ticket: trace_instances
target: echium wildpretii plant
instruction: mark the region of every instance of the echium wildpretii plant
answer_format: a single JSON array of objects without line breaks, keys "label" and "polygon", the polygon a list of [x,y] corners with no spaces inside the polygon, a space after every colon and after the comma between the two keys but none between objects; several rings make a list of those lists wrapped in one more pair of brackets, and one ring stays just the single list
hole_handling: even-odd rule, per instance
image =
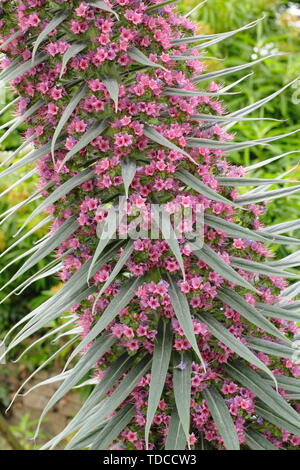
[{"label": "echium wildpretii plant", "polygon": [[[227,131],[230,126],[283,91],[228,115],[218,98],[232,87],[222,87],[211,80],[231,72],[229,68],[206,74],[203,58],[205,48],[239,31],[197,36],[194,24],[185,17],[177,16],[169,0],[159,4],[152,0],[81,1],[77,0],[1,0],[2,85],[10,83],[16,94],[16,117],[0,141],[21,123],[28,123],[23,147],[31,142],[35,149],[1,172],[1,178],[27,165],[36,165],[40,178],[39,188],[24,204],[43,197],[19,232],[39,213],[49,213],[43,224],[51,222],[50,234],[31,249],[28,257],[11,282],[52,252],[55,258],[41,271],[35,274],[21,288],[41,277],[55,274],[65,283],[61,290],[14,326],[17,332],[8,347],[8,351],[53,320],[71,311],[64,324],[51,333],[68,333],[76,346],[64,370],[55,380],[62,382],[43,414],[90,372],[96,387],[64,431],[44,446],[54,448],[64,437],[73,434],[67,448],[118,449],[294,449],[300,446],[299,366],[294,359],[293,339],[297,329],[299,302],[293,301],[300,289],[298,283],[287,286],[286,278],[300,278],[286,269],[298,265],[299,253],[272,262],[271,244],[300,245],[300,240],[281,235],[299,226],[299,220],[264,228],[260,216],[264,214],[266,201],[299,191],[299,184],[274,189],[269,187],[290,181],[250,178],[249,172],[281,157],[273,157],[247,168],[233,166],[226,158],[228,152],[270,142],[282,136],[247,142],[233,142]],[[189,236],[204,209],[203,244],[198,236],[191,241]],[[159,228],[159,237],[137,235],[137,223],[143,231],[154,222]],[[115,224],[115,209],[121,205],[128,223]],[[176,216],[184,208],[190,211],[189,219],[176,223]],[[248,186],[256,188],[239,196],[237,186]],[[2,214],[3,219],[13,214],[20,205]],[[157,216],[158,204],[162,205],[160,224]],[[253,64],[232,68],[237,71]],[[69,367],[77,355],[79,360]]]}]

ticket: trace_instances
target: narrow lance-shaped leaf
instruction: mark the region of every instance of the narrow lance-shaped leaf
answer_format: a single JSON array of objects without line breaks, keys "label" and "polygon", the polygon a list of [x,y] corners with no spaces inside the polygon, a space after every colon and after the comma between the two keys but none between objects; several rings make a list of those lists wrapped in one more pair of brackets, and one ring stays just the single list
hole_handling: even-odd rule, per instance
[{"label": "narrow lance-shaped leaf", "polygon": [[224,442],[224,444],[227,450],[238,450],[240,449],[238,436],[231,416],[229,412],[228,408],[224,400],[218,391],[214,386],[211,386],[203,390],[202,394],[208,406],[210,412],[215,422],[219,432]]},{"label": "narrow lance-shaped leaf", "polygon": [[163,146],[180,153],[185,156],[194,163],[197,164],[189,154],[164,137],[157,131],[152,127],[146,125],[145,124],[143,132],[145,136],[149,138],[151,140]]},{"label": "narrow lance-shaped leaf", "polygon": [[275,337],[285,341],[289,342],[288,338],[287,338],[269,321],[252,305],[245,300],[244,298],[234,291],[227,288],[221,288],[219,291],[217,296],[220,300],[233,309],[249,321],[249,322],[254,324],[258,327],[263,329],[268,332]]},{"label": "narrow lance-shaped leaf", "polygon": [[[79,382],[79,381],[96,363],[110,348],[117,339],[106,334],[105,334],[98,338],[95,342],[83,357],[79,361],[75,366],[72,371],[51,398],[43,410],[43,411],[39,420],[38,428],[39,428],[41,421],[47,412],[75,385]],[[38,432],[37,428],[36,435]]]},{"label": "narrow lance-shaped leaf", "polygon": [[161,396],[164,387],[169,366],[172,348],[173,335],[170,323],[162,319],[158,323],[158,331],[154,346],[154,349],[151,372],[151,379],[149,389],[149,393],[145,431],[146,448],[148,449],[149,437],[149,433]]},{"label": "narrow lance-shaped leaf", "polygon": [[107,216],[103,222],[98,224],[97,229],[97,236],[99,241],[92,259],[92,261],[87,274],[87,282],[89,282],[93,268],[97,260],[105,248],[111,241],[113,237],[116,233],[118,226],[117,224],[121,222],[117,220],[118,215],[123,211],[125,200],[120,200],[119,207],[112,206],[109,208]]},{"label": "narrow lance-shaped leaf", "polygon": [[287,272],[283,270],[277,268],[277,266],[266,263],[261,263],[241,258],[235,257],[231,257],[231,262],[234,267],[248,271],[252,273],[256,273],[268,276],[277,276],[281,277],[299,279],[300,276],[296,275],[297,274]]},{"label": "narrow lance-shaped leaf", "polygon": [[186,437],[186,440],[189,444],[190,422],[190,415],[191,393],[191,381],[192,361],[191,354],[185,350],[182,354],[174,353],[173,362],[173,382],[175,401],[180,421]]},{"label": "narrow lance-shaped leaf", "polygon": [[184,264],[182,256],[176,234],[173,228],[171,223],[170,216],[163,208],[160,210],[153,204],[152,209],[154,216],[153,222],[161,231],[164,239],[165,239],[174,255],[181,269],[184,280],[185,278],[185,273]]},{"label": "narrow lance-shaped leaf", "polygon": [[262,232],[262,234],[228,221],[220,217],[210,214],[206,214],[204,217],[204,223],[216,230],[220,230],[233,237],[264,242],[268,241],[268,239],[264,237]]},{"label": "narrow lance-shaped leaf", "polygon": [[181,291],[172,277],[169,274],[167,278],[169,285],[169,291],[168,291],[173,308],[177,319],[187,339],[196,353],[202,364],[205,371],[206,367],[199,349],[196,338],[192,319],[188,302],[186,297]]},{"label": "narrow lance-shaped leaf", "polygon": [[237,204],[224,197],[206,185],[198,178],[191,174],[185,170],[179,170],[175,172],[175,177],[181,181],[185,184],[204,196],[212,200],[233,206],[238,207]]},{"label": "narrow lance-shaped leaf", "polygon": [[28,118],[34,114],[38,110],[42,107],[44,103],[40,100],[24,112],[24,114],[16,120],[15,119],[13,123],[11,126],[0,138],[0,143],[1,143],[18,127]]},{"label": "narrow lance-shaped leaf", "polygon": [[125,405],[108,423],[98,435],[91,446],[91,450],[107,450],[113,441],[117,438],[120,433],[129,423],[133,419],[135,412],[135,408],[131,405]]},{"label": "narrow lance-shaped leaf", "polygon": [[115,112],[119,111],[118,110],[118,105],[119,89],[119,85],[116,79],[112,78],[106,78],[102,80],[111,98],[115,104]]},{"label": "narrow lance-shaped leaf", "polygon": [[[136,386],[140,380],[150,368],[152,359],[149,355],[146,355],[129,372],[110,396],[103,400],[99,405],[97,412],[93,413],[92,420],[94,421],[86,423],[77,435],[81,434],[81,438],[99,427],[99,423],[117,409],[121,404],[129,395]],[[75,435],[77,441],[79,436]]]},{"label": "narrow lance-shaped leaf", "polygon": [[71,236],[80,225],[75,221],[73,216],[73,218],[67,219],[65,223],[61,226],[58,229],[53,236],[48,239],[41,247],[40,249],[35,252],[11,278],[3,287],[4,288],[36,264],[42,259],[46,257],[50,253],[58,246],[70,236]]},{"label": "narrow lance-shaped leaf", "polygon": [[117,13],[111,8],[102,0],[96,0],[92,1],[88,0],[88,3],[92,6],[101,10],[108,12],[112,14],[119,20],[119,17]]},{"label": "narrow lance-shaped leaf", "polygon": [[61,79],[63,75],[69,61],[87,47],[87,43],[79,42],[81,43],[77,43],[71,44],[71,45],[63,55],[62,60],[60,75]]},{"label": "narrow lance-shaped leaf", "polygon": [[278,198],[284,197],[300,191],[300,185],[296,185],[296,186],[269,191],[248,196],[247,197],[247,193],[241,197],[235,200],[240,204],[252,204],[264,201],[269,201]]},{"label": "narrow lance-shaped leaf", "polygon": [[129,189],[132,182],[135,176],[136,172],[136,162],[132,159],[128,159],[126,160],[121,162],[122,174],[123,181],[124,185],[126,198],[128,198]]},{"label": "narrow lance-shaped leaf", "polygon": [[114,296],[112,300],[108,306],[104,311],[98,321],[88,334],[80,343],[75,349],[72,353],[68,361],[69,362],[87,345],[100,334],[113,319],[118,315],[121,310],[127,306],[134,296],[138,287],[144,282],[144,277],[138,277],[140,278],[131,279],[125,283],[116,296]]},{"label": "narrow lance-shaped leaf", "polygon": [[108,125],[108,121],[105,119],[101,121],[98,121],[91,126],[88,130],[79,140],[74,146],[66,155],[62,161],[59,167],[58,171],[60,171],[63,166],[68,160],[82,149],[86,147],[89,143],[104,132]]},{"label": "narrow lance-shaped leaf", "polygon": [[207,245],[205,244],[199,249],[197,244],[189,242],[189,245],[193,252],[198,258],[217,272],[225,279],[233,283],[247,288],[252,291],[257,292],[256,288],[255,288],[239,274],[228,264],[215,252]]},{"label": "narrow lance-shaped leaf", "polygon": [[44,209],[52,204],[67,194],[76,187],[90,179],[94,177],[94,170],[87,169],[79,173],[68,180],[63,184],[55,189],[47,198],[43,200],[37,208],[31,213],[18,231],[17,234],[37,215],[41,213]]},{"label": "narrow lance-shaped leaf", "polygon": [[299,153],[300,151],[300,150],[295,150],[293,151],[288,152],[279,155],[259,162],[250,166],[244,168],[245,171],[248,172],[252,171],[267,165],[272,162],[285,157],[286,156],[296,153]]},{"label": "narrow lance-shaped leaf", "polygon": [[179,417],[178,412],[175,405],[171,415],[171,419],[169,425],[167,438],[165,448],[165,450],[185,450],[186,446],[186,437],[181,423]]},{"label": "narrow lance-shaped leaf", "polygon": [[266,366],[266,365],[255,356],[252,351],[241,342],[233,335],[219,322],[211,315],[203,311],[199,317],[209,328],[212,334],[233,351],[250,363],[254,365],[269,375],[277,386],[276,378],[270,370]]},{"label": "narrow lance-shaped leaf", "polygon": [[137,48],[133,47],[127,51],[127,53],[132,60],[142,65],[149,66],[155,68],[160,68],[166,71],[167,71],[167,69],[161,65],[151,61],[144,53]]},{"label": "narrow lance-shaped leaf", "polygon": [[104,284],[97,295],[94,302],[92,312],[94,312],[96,308],[97,302],[101,296],[103,292],[107,289],[122,269],[131,255],[133,251],[134,247],[133,242],[132,240],[129,240],[117,262],[108,278],[105,282]]},{"label": "narrow lance-shaped leaf", "polygon": [[253,66],[260,62],[276,56],[276,54],[270,54],[272,55],[265,56],[254,61],[237,66],[230,67],[226,69],[223,69],[208,73],[199,75],[192,78],[192,81],[196,83],[207,80],[214,80],[215,78],[237,72],[246,68],[252,67]]},{"label": "narrow lance-shaped leaf", "polygon": [[280,450],[268,440],[260,433],[252,429],[250,429],[245,433],[246,439],[246,443],[248,447],[252,450]]},{"label": "narrow lance-shaped leaf", "polygon": [[32,52],[32,60],[34,63],[35,56],[39,46],[42,42],[48,38],[49,34],[61,24],[68,16],[70,12],[69,10],[65,10],[59,12],[46,26],[43,30],[38,36],[34,44],[34,46]]},{"label": "narrow lance-shaped leaf", "polygon": [[283,419],[297,427],[300,430],[299,414],[283,399],[281,395],[265,382],[261,380],[261,376],[250,368],[237,361],[234,361],[229,364],[225,365],[224,368],[229,375],[243,385],[243,386],[248,388],[269,407],[273,409],[274,413],[278,414]]},{"label": "narrow lance-shaped leaf", "polygon": [[88,89],[86,85],[87,84],[83,84],[72,97],[69,102],[67,106],[62,114],[60,119],[55,129],[51,143],[51,150],[52,158],[54,158],[55,145],[58,138],[64,126],[82,99],[86,96]]},{"label": "narrow lance-shaped leaf", "polygon": [[269,355],[281,358],[285,358],[291,360],[295,350],[291,347],[286,344],[278,343],[271,341],[264,340],[259,338],[250,338],[248,341],[249,347],[257,351],[263,352]]}]

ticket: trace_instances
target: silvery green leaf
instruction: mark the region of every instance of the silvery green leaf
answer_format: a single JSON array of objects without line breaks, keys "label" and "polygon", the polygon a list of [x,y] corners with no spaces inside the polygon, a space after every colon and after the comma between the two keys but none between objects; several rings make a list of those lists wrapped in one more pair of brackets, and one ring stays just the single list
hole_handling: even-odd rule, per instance
[{"label": "silvery green leaf", "polygon": [[[298,378],[290,377],[282,375],[277,375],[277,379],[279,388],[282,388],[290,392],[299,392],[299,380]],[[273,382],[270,381],[268,377],[267,378],[264,374],[260,374],[264,381],[265,381],[271,386],[273,386]]]},{"label": "silvery green leaf", "polygon": [[86,85],[87,84],[83,84],[71,98],[62,114],[60,119],[55,129],[51,143],[51,152],[53,159],[54,157],[55,145],[58,138],[64,126],[67,122],[74,111],[82,99],[86,96],[88,89]]},{"label": "silvery green leaf", "polygon": [[285,358],[291,360],[295,350],[291,347],[285,344],[282,344],[271,341],[264,340],[259,338],[251,338],[247,341],[250,348],[267,354],[273,356],[281,358]]},{"label": "silvery green leaf", "polygon": [[235,200],[240,204],[253,204],[259,202],[265,201],[269,201],[277,198],[284,197],[289,195],[300,191],[300,185],[296,185],[296,186],[285,188],[278,189],[252,195],[248,196],[247,197],[247,193],[241,197]]},{"label": "silvery green leaf", "polygon": [[180,153],[188,158],[194,163],[196,163],[189,154],[164,137],[157,131],[152,127],[145,125],[144,128],[143,132],[146,137],[155,142],[161,145],[179,153]]},{"label": "silvery green leaf", "polygon": [[[0,114],[0,115],[4,114],[8,109],[16,104],[20,101],[20,97],[18,97],[10,101],[2,108],[1,107]],[[1,46],[0,48],[1,50]]]},{"label": "silvery green leaf", "polygon": [[186,437],[186,440],[189,444],[190,422],[190,414],[191,392],[191,383],[192,361],[192,356],[188,351],[184,351],[180,353],[174,351],[173,360],[173,384],[175,401],[180,421]]},{"label": "silvery green leaf", "polygon": [[202,391],[202,395],[206,402],[209,410],[221,436],[224,442],[225,448],[228,450],[240,450],[239,441],[235,426],[225,401],[218,391],[214,386],[211,386]]},{"label": "silvery green leaf", "polygon": [[296,283],[289,286],[285,289],[282,291],[280,295],[286,300],[289,300],[295,298],[300,292],[300,281]]},{"label": "silvery green leaf", "polygon": [[6,47],[6,46],[10,44],[10,42],[11,42],[16,39],[23,34],[24,34],[23,31],[17,31],[14,33],[0,45],[0,50],[1,50]]},{"label": "silvery green leaf", "polygon": [[168,273],[167,279],[169,284],[169,288],[168,292],[175,315],[187,339],[200,360],[205,371],[206,367],[199,349],[196,338],[191,314],[188,302],[185,294],[183,294],[177,284],[172,277]]},{"label": "silvery green leaf", "polygon": [[11,408],[15,400],[18,396],[23,387],[39,372],[56,357],[58,356],[73,343],[76,339],[77,338],[71,338],[70,340],[66,342],[49,357],[37,368],[30,374],[18,389],[11,400],[9,405],[7,409],[7,411]]},{"label": "silvery green leaf", "polygon": [[93,421],[87,422],[74,437],[70,443],[77,442],[92,431],[99,428],[99,422],[106,418],[119,407],[124,400],[129,396],[140,380],[150,368],[152,359],[149,355],[145,355],[142,360],[135,365],[121,382],[111,395],[101,402],[92,414]]},{"label": "silvery green leaf", "polygon": [[274,184],[278,184],[295,183],[299,181],[289,180],[285,180],[277,178],[272,179],[264,178],[249,178],[239,177],[235,178],[231,177],[217,177],[218,184],[222,186],[262,186],[268,184],[272,185]]},{"label": "silvery green leaf", "polygon": [[238,29],[230,31],[223,33],[214,34],[210,35],[201,35],[181,38],[172,41],[172,45],[185,44],[191,44],[202,41],[208,41],[196,47],[202,49],[206,48],[240,32],[251,28],[257,25],[262,19],[259,19],[248,24]]},{"label": "silvery green leaf", "polygon": [[263,371],[270,376],[276,385],[277,385],[276,377],[273,374],[263,362],[254,355],[252,351],[241,342],[232,334],[218,321],[212,315],[205,312],[201,312],[198,316],[200,320],[204,322],[208,327],[210,331],[217,339],[223,343],[238,355],[247,361]]},{"label": "silvery green leaf", "polygon": [[174,176],[186,185],[190,187],[199,193],[208,198],[212,200],[233,206],[237,207],[237,204],[224,197],[206,185],[198,178],[191,174],[185,170],[179,170],[175,172]]},{"label": "silvery green leaf", "polygon": [[74,146],[66,155],[62,161],[58,170],[59,172],[63,166],[68,160],[82,149],[86,147],[89,143],[104,132],[108,126],[108,121],[106,119],[99,121],[95,122],[79,140]]},{"label": "silvery green leaf", "polygon": [[102,80],[111,98],[115,104],[115,112],[119,111],[118,110],[118,105],[119,89],[119,85],[117,80],[113,78],[106,78]]},{"label": "silvery green leaf", "polygon": [[171,419],[169,425],[167,438],[165,446],[165,450],[185,450],[186,446],[186,438],[175,404],[171,415]]},{"label": "silvery green leaf", "polygon": [[266,231],[271,234],[271,233],[280,234],[296,230],[300,228],[300,219],[295,219],[297,220],[293,220],[277,224],[270,226],[265,227],[260,231]]},{"label": "silvery green leaf", "polygon": [[[51,219],[51,216],[48,216],[40,222],[35,226],[19,239],[11,245],[4,251],[0,254],[0,258],[6,254],[12,249],[28,237],[33,234],[33,233],[49,223],[50,223]],[[0,272],[0,274],[3,270],[3,268]]]},{"label": "silvery green leaf", "polygon": [[114,280],[128,260],[131,255],[133,251],[134,246],[132,240],[129,240],[117,262],[108,278],[100,290],[95,299],[93,307],[94,312],[97,302],[101,296]]},{"label": "silvery green leaf", "polygon": [[158,9],[160,9],[167,5],[178,2],[178,0],[167,0],[162,2],[154,4],[153,4],[148,7],[147,7],[145,11],[148,12]]},{"label": "silvery green leaf", "polygon": [[[0,173],[0,179],[4,178],[10,174],[23,167],[33,162],[46,155],[50,152],[51,149],[50,144],[46,144],[36,150],[34,150],[16,162],[8,168]],[[61,142],[56,143],[56,148],[59,148],[61,146]]]},{"label": "silvery green leaf", "polygon": [[35,42],[34,41],[34,46],[32,52],[32,62],[34,63],[35,56],[38,49],[41,43],[47,39],[48,39],[48,35],[62,23],[68,16],[70,12],[69,10],[63,10],[65,11],[61,11],[49,22],[38,36]]},{"label": "silvery green leaf", "polygon": [[2,76],[0,76],[1,84],[3,85],[10,82],[16,78],[22,76],[22,75],[41,63],[46,60],[48,56],[45,54],[40,54],[35,57],[34,61],[33,63],[31,59],[27,61],[22,63],[16,67],[8,73],[2,78]]},{"label": "silvery green leaf", "polygon": [[[117,231],[119,219],[118,221],[117,219],[123,209],[125,201],[123,198],[118,207],[112,206],[109,208],[107,216],[103,222],[98,223],[97,230],[97,236],[99,240],[88,271],[87,276],[87,282],[89,282],[93,268],[97,260],[105,248],[112,240]],[[117,215],[117,210],[119,211]]]},{"label": "silvery green leaf", "polygon": [[175,257],[179,265],[183,275],[184,280],[185,278],[185,274],[184,263],[180,249],[180,248],[176,234],[173,228],[171,223],[170,216],[164,209],[160,210],[155,206],[157,205],[152,205],[152,209],[154,216],[153,222],[161,231],[163,237],[169,246]]},{"label": "silvery green leaf", "polygon": [[246,441],[246,445],[252,450],[280,450],[268,440],[260,433],[252,429],[250,429],[245,433]]},{"label": "silvery green leaf", "polygon": [[88,334],[79,344],[74,350],[70,356],[67,363],[68,363],[86,346],[98,336],[99,336],[111,321],[118,315],[120,311],[126,307],[135,295],[137,288],[145,282],[144,277],[140,277],[131,279],[125,283],[118,293],[118,294],[113,297],[110,303],[106,308],[97,322],[92,328]]},{"label": "silvery green leaf", "polygon": [[[50,331],[45,334],[44,334],[39,337],[28,346],[18,357],[15,362],[17,362],[30,350],[37,344],[42,342],[46,339],[64,329],[69,326],[75,322],[75,318],[73,317],[68,321],[64,323],[58,327],[50,330]],[[25,396],[31,392],[33,390],[45,384],[43,383],[48,381],[47,380],[51,380],[51,378],[38,383],[32,387],[23,394],[23,396]],[[59,374],[62,375],[64,374]]]},{"label": "silvery green leaf", "polygon": [[200,147],[201,148],[212,148],[221,149],[227,152],[237,151],[243,149],[250,148],[257,145],[263,145],[272,142],[299,132],[299,128],[297,130],[287,133],[271,137],[249,141],[239,142],[234,143],[230,142],[215,141],[210,139],[198,138],[191,137],[187,139],[187,143],[189,147],[196,148]]},{"label": "silvery green leaf", "polygon": [[75,188],[86,181],[94,177],[94,171],[89,168],[79,173],[68,180],[60,186],[55,189],[48,197],[44,199],[41,203],[28,217],[17,233],[19,233],[34,217],[42,212],[46,208],[67,194]]},{"label": "silvery green leaf", "polygon": [[239,117],[244,116],[250,113],[259,108],[273,99],[299,80],[299,77],[296,78],[283,87],[270,95],[260,100],[234,112],[230,114],[233,118],[234,116]]},{"label": "silvery green leaf", "polygon": [[289,432],[297,436],[300,436],[299,422],[298,425],[291,424],[289,420],[283,418],[282,412],[279,414],[275,413],[274,409],[268,406],[268,402],[265,403],[257,403],[255,408],[258,415],[262,417],[267,421],[273,424],[279,428],[284,429]]},{"label": "silvery green leaf", "polygon": [[158,324],[158,332],[155,340],[151,371],[151,378],[150,382],[147,412],[145,428],[145,435],[146,449],[148,449],[149,439],[149,433],[164,387],[169,366],[172,348],[173,338],[172,328],[169,321],[166,321],[161,318]]},{"label": "silvery green leaf", "polygon": [[42,102],[44,101],[40,100],[24,112],[24,114],[16,120],[13,121],[13,123],[9,129],[0,137],[0,144],[16,129],[28,118],[31,116],[45,104]]},{"label": "silvery green leaf", "polygon": [[215,97],[223,95],[227,95],[236,94],[234,93],[227,93],[221,89],[217,92],[207,92],[200,90],[186,90],[181,88],[177,88],[165,87],[163,93],[166,96],[182,96],[186,97],[203,96]]},{"label": "silvery green leaf", "polygon": [[[276,276],[280,277],[289,278],[299,279],[300,276],[296,274],[287,272],[281,269],[279,269],[269,263],[256,262],[247,259],[235,257],[231,257],[232,266],[252,273],[256,273],[267,276]],[[284,267],[289,267],[288,265]]]},{"label": "silvery green leaf", "polygon": [[33,176],[37,173],[37,169],[35,168],[34,168],[18,180],[13,184],[11,185],[5,190],[0,194],[0,198],[4,196],[6,194],[14,189],[19,185]]},{"label": "silvery green leaf", "polygon": [[236,238],[259,241],[264,242],[269,241],[261,235],[259,233],[231,222],[225,220],[225,219],[210,214],[208,215],[204,215],[204,223],[216,230],[220,230],[233,237]]},{"label": "silvery green leaf", "polygon": [[122,175],[125,191],[126,198],[128,198],[129,189],[132,182],[135,176],[136,172],[136,164],[135,160],[131,159],[127,159],[127,160],[121,162]]},{"label": "silvery green leaf", "polygon": [[[45,315],[36,315],[37,317],[36,321],[31,323],[31,326],[26,325],[11,342],[7,348],[7,352],[9,351],[22,342],[22,341],[30,336],[46,325],[51,321],[59,317],[61,314],[66,312],[70,308],[88,297],[88,296],[93,294],[96,290],[94,286],[87,289],[82,290],[78,293],[69,298],[65,298],[53,308],[50,310],[47,309],[46,301],[43,305],[42,311]],[[31,317],[34,318],[33,312],[30,313]]]},{"label": "silvery green leaf", "polygon": [[250,166],[244,168],[246,172],[252,171],[256,169],[260,168],[266,165],[284,157],[295,153],[299,153],[300,151],[300,150],[295,150],[293,151],[287,152],[283,154],[267,159],[259,162]]},{"label": "silvery green leaf", "polygon": [[90,414],[91,410],[104,398],[106,394],[117,382],[120,378],[131,366],[134,361],[134,357],[125,353],[116,360],[108,369],[105,375],[100,382],[97,383],[88,397],[84,402],[82,406],[75,416],[75,417],[71,419],[65,428],[57,435],[45,444],[40,450],[53,449],[63,439],[80,428],[86,421],[86,417]]},{"label": "silvery green leaf", "polygon": [[279,54],[270,54],[272,55],[265,56],[258,59],[252,62],[247,63],[237,66],[230,67],[228,68],[215,71],[204,74],[199,75],[192,78],[192,82],[198,83],[202,81],[209,80],[213,80],[221,76],[222,76],[240,71],[253,66],[257,64],[270,58],[277,57],[275,56]]},{"label": "silvery green leaf", "polygon": [[263,235],[263,237],[273,244],[288,245],[300,245],[300,240],[295,238],[284,236],[278,235],[274,233],[269,233],[265,230],[254,231]]},{"label": "silvery green leaf", "polygon": [[247,302],[244,298],[234,291],[227,288],[221,288],[217,294],[217,298],[230,307],[253,324],[274,336],[288,343],[291,341],[283,335],[278,329],[257,310],[254,306]]},{"label": "silvery green leaf", "polygon": [[254,286],[247,281],[239,274],[229,265],[213,250],[209,246],[205,244],[199,250],[197,244],[189,242],[189,245],[195,255],[202,261],[222,276],[226,280],[235,284],[246,288],[252,291],[257,292]]},{"label": "silvery green leaf", "polygon": [[129,423],[133,419],[135,412],[134,406],[128,404],[123,407],[118,413],[111,418],[107,424],[101,431],[97,436],[92,445],[90,450],[107,450],[113,441],[117,438],[120,433]]},{"label": "silvery green leaf", "polygon": [[65,221],[49,239],[44,242],[40,248],[34,253],[10,279],[3,287],[4,288],[36,264],[43,259],[56,248],[64,241],[72,235],[79,226],[78,222],[75,219],[75,217],[71,217]]},{"label": "silvery green leaf", "polygon": [[79,42],[81,43],[77,43],[71,44],[71,45],[63,55],[62,60],[61,69],[59,78],[63,78],[62,77],[69,61],[87,47],[87,43]]},{"label": "silvery green leaf", "polygon": [[116,340],[117,339],[107,334],[103,334],[100,338],[98,338],[90,348],[74,367],[71,373],[67,377],[58,389],[53,395],[45,407],[40,417],[38,427],[36,433],[37,435],[39,428],[40,424],[42,420],[45,415],[67,392],[71,390],[73,386],[77,384],[90,370],[103,355],[109,350]]},{"label": "silvery green leaf", "polygon": [[206,0],[199,2],[194,8],[184,15],[186,18],[190,16],[194,13],[205,4],[207,3],[207,0]]},{"label": "silvery green leaf", "polygon": [[127,50],[127,53],[132,60],[142,65],[148,66],[156,68],[160,68],[166,71],[167,71],[167,69],[161,65],[151,61],[146,55],[137,48],[133,46],[133,48]]},{"label": "silvery green leaf", "polygon": [[119,15],[103,1],[102,0],[98,0],[92,1],[88,0],[88,3],[92,6],[101,10],[108,12],[112,14],[116,17],[117,20],[119,20]]},{"label": "silvery green leaf", "polygon": [[286,401],[281,395],[265,382],[261,380],[261,376],[249,367],[237,361],[233,361],[225,365],[224,368],[228,374],[243,386],[250,389],[262,402],[267,404],[271,408],[273,409],[274,413],[278,413],[281,417],[292,424],[300,430],[299,414]]}]

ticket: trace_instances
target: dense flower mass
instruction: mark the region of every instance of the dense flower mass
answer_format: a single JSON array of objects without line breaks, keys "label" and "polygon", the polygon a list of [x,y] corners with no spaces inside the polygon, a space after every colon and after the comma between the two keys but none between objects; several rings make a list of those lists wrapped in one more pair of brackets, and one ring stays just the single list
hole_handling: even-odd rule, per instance
[{"label": "dense flower mass", "polygon": [[[172,448],[172,429],[177,426],[182,434],[180,448],[230,448],[214,412],[214,400],[218,400],[235,433],[231,446],[294,449],[300,446],[299,405],[294,398],[300,367],[291,358],[291,342],[298,329],[282,295],[292,274],[268,267],[267,261],[274,256],[263,227],[264,203],[243,203],[235,184],[246,176],[246,170],[231,164],[226,155],[234,147],[233,138],[222,126],[226,110],[219,98],[225,91],[213,81],[199,89],[198,83],[205,75],[207,61],[202,47],[192,37],[197,34],[195,25],[168,5],[156,6],[156,1],[118,0],[99,2],[52,0],[3,0],[0,20],[3,57],[0,65],[18,96],[17,116],[27,119],[25,139],[35,143],[29,163],[36,161],[40,177],[40,188],[46,211],[52,217],[51,237],[59,269],[58,274],[70,296],[67,304],[56,303],[55,316],[71,309],[82,342],[78,348],[84,360],[98,343],[108,341],[108,347],[94,357],[94,382],[102,388],[93,415],[99,412],[98,433],[89,444],[102,449],[103,410],[99,401],[104,398],[111,421],[118,431],[106,445],[110,448],[143,450],[147,447],[150,426],[148,449]],[[154,221],[152,204],[161,204],[180,237],[171,244],[162,229],[158,238],[130,236],[139,223],[144,230]],[[125,195],[124,210],[128,221],[118,225],[105,245],[99,235],[110,223],[111,208]],[[204,208],[203,246],[195,250],[187,235],[195,226],[197,212]],[[175,394],[182,375],[187,387],[181,402],[190,410],[187,419]],[[256,379],[262,381],[271,392],[269,404],[255,384]],[[175,218],[184,207],[194,215],[185,224]],[[112,382],[108,377],[115,364],[126,364]],[[151,357],[154,367],[161,365],[158,378],[151,371]],[[163,365],[157,361],[159,346],[164,354]],[[127,387],[127,388],[118,402],[114,392]],[[287,410],[285,419],[278,417],[278,408]],[[278,392],[269,375],[270,371],[278,381]],[[278,353],[282,345],[290,352]],[[110,397],[116,406],[110,409]],[[278,242],[285,243],[283,235]],[[161,388],[159,397],[154,393]]]}]

